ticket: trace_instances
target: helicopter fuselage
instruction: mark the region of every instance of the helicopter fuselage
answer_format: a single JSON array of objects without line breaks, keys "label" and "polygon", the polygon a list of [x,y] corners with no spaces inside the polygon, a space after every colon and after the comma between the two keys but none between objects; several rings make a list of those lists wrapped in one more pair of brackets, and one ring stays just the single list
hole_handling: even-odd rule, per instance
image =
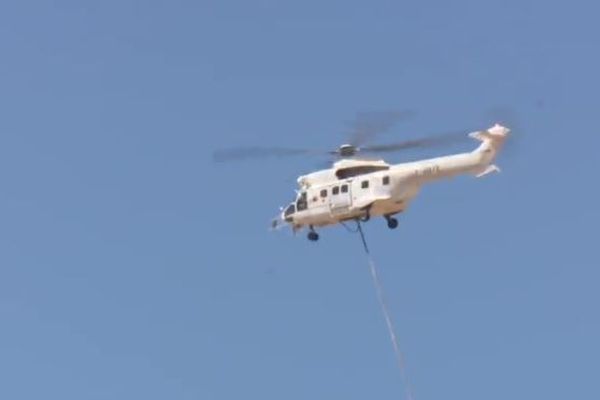
[{"label": "helicopter fuselage", "polygon": [[472,137],[481,141],[481,145],[473,151],[412,162],[391,165],[381,161],[355,160],[344,160],[334,164],[334,168],[298,178],[300,187],[297,198],[282,212],[280,219],[290,225],[296,230],[308,227],[313,234],[313,241],[318,237],[313,228],[336,224],[344,221],[358,219],[366,220],[376,216],[384,216],[388,221],[388,226],[396,228],[397,222],[392,216],[405,211],[423,185],[438,180],[465,174],[474,175],[479,177],[498,170],[492,163],[510,130],[498,125],[485,131],[473,133]]}]

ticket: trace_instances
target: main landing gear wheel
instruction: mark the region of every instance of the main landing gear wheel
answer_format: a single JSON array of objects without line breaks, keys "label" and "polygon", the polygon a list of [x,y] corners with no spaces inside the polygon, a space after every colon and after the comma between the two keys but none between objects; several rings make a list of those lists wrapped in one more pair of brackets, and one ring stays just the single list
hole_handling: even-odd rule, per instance
[{"label": "main landing gear wheel", "polygon": [[398,225],[398,221],[396,218],[390,217],[386,217],[388,229],[396,229]]},{"label": "main landing gear wheel", "polygon": [[319,238],[319,236],[317,232],[313,231],[309,231],[307,236],[309,241],[317,241]]}]

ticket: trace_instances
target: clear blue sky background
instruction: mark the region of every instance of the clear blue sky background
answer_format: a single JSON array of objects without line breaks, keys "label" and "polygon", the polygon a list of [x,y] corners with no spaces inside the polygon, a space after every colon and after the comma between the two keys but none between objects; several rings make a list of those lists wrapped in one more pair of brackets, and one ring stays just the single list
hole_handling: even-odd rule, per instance
[{"label": "clear blue sky background", "polygon": [[[600,345],[598,233],[600,195],[598,174],[600,35],[596,2],[498,1],[307,1],[288,3],[273,1],[5,1],[0,4],[0,393],[2,399],[398,399],[404,392],[358,238],[339,228],[324,230],[317,245],[287,232],[268,232],[269,219],[294,196],[295,177],[317,166],[319,159],[272,160],[262,163],[213,164],[212,150],[232,145],[335,146],[343,140],[344,123],[360,111],[412,108],[419,116],[383,135],[382,142],[457,129],[473,130],[490,126],[489,108],[511,106],[520,116],[514,149],[498,159],[504,173],[480,180],[465,177],[425,188],[396,231],[388,231],[383,220],[371,220],[366,229],[387,293],[417,399],[598,399]],[[441,153],[437,150],[390,158],[394,161]]]}]

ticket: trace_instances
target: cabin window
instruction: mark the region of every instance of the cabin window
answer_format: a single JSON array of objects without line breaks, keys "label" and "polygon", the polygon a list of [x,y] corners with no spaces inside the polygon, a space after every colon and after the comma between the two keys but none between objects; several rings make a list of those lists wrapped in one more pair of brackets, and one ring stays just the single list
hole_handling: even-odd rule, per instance
[{"label": "cabin window", "polygon": [[300,196],[297,201],[296,208],[297,206],[297,211],[302,211],[307,209],[308,204],[307,200],[307,196],[306,192],[302,192]]},{"label": "cabin window", "polygon": [[341,186],[341,192],[343,193],[347,193],[348,191],[348,185],[345,184]]},{"label": "cabin window", "polygon": [[367,180],[361,182],[361,188],[364,189],[368,188],[369,186],[369,181]]},{"label": "cabin window", "polygon": [[336,195],[339,194],[339,186],[334,186],[336,187],[333,187],[332,191],[332,195]]},{"label": "cabin window", "polygon": [[320,196],[323,198],[327,197],[327,189],[324,189],[320,191]]},{"label": "cabin window", "polygon": [[389,185],[390,181],[390,180],[389,176],[384,176],[382,180],[382,184],[385,185]]}]

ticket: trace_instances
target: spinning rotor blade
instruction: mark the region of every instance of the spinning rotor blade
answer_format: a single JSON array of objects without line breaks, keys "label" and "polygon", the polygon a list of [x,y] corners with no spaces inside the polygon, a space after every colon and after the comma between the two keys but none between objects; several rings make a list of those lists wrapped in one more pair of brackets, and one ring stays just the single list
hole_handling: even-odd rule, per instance
[{"label": "spinning rotor blade", "polygon": [[410,140],[387,144],[365,146],[360,148],[360,153],[386,153],[399,151],[408,149],[421,148],[428,148],[442,146],[461,142],[469,139],[465,132],[454,132],[418,139]]},{"label": "spinning rotor blade", "polygon": [[[367,155],[372,154],[390,153],[409,149],[428,148],[443,146],[461,142],[468,139],[467,130],[442,134],[418,139],[408,140],[386,144],[364,145],[378,134],[386,132],[398,122],[408,120],[415,116],[416,112],[409,110],[393,111],[367,112],[358,113],[355,120],[351,125],[350,141],[334,150],[305,149],[299,148],[249,146],[216,150],[213,154],[213,161],[218,162],[223,162],[239,160],[278,158],[297,156],[331,156],[335,159],[348,158],[363,154]],[[494,120],[507,125],[512,130],[515,126],[515,113],[509,108],[497,107],[487,113],[495,116]]]},{"label": "spinning rotor blade", "polygon": [[390,110],[392,111],[369,112],[363,112],[357,113],[355,121],[350,123],[350,133],[348,142],[354,146],[359,146],[371,140],[377,135],[387,131],[399,122],[409,120],[415,116],[416,112],[409,110]]},{"label": "spinning rotor blade", "polygon": [[301,149],[278,147],[236,147],[234,148],[224,149],[218,150],[213,153],[213,160],[216,162],[223,162],[239,160],[256,159],[275,158],[295,156],[305,155],[326,154],[328,152],[306,149]]}]

